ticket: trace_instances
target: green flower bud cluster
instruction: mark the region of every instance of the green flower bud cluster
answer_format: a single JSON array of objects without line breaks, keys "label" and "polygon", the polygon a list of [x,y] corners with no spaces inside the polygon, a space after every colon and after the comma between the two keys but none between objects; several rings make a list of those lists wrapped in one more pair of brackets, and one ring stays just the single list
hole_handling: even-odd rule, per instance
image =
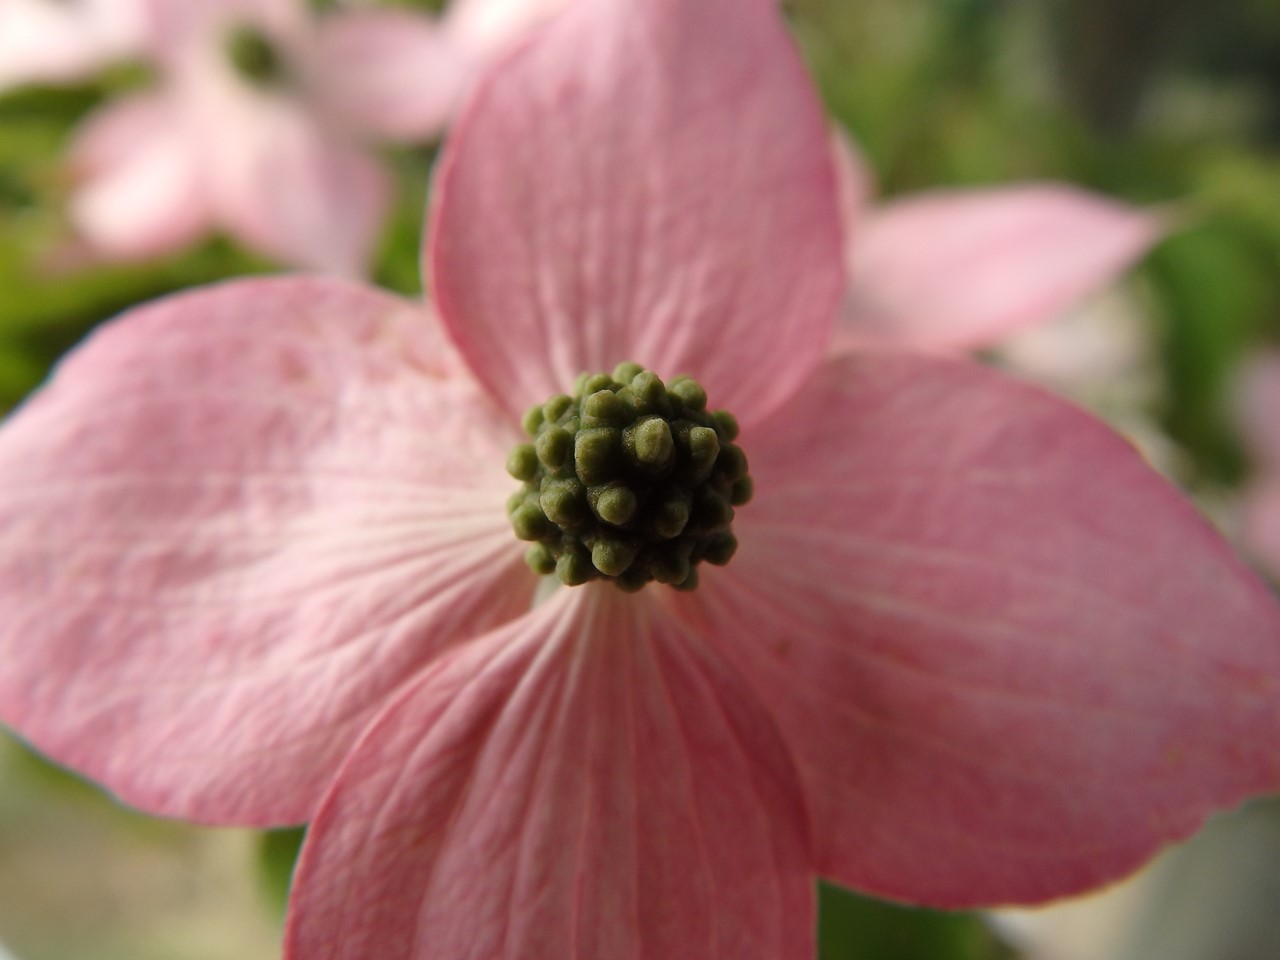
[{"label": "green flower bud cluster", "polygon": [[238,25],[227,34],[226,45],[227,55],[236,71],[241,77],[258,86],[273,86],[284,80],[286,72],[285,65],[276,47],[268,37],[256,28],[248,25]]},{"label": "green flower bud cluster", "polygon": [[739,426],[728,412],[706,410],[706,392],[693,378],[677,377],[668,384],[635,363],[621,363],[610,374],[584,374],[577,379],[575,396],[558,395],[526,412],[523,426],[533,442],[518,445],[508,457],[507,470],[524,485],[508,501],[508,510],[517,538],[531,542],[525,559],[538,574],[554,573],[568,586],[606,577],[626,590],[636,590],[654,580],[684,589],[696,587],[699,562],[728,563],[738,544],[730,529],[736,506],[746,503],[753,493],[746,457],[735,442]]}]

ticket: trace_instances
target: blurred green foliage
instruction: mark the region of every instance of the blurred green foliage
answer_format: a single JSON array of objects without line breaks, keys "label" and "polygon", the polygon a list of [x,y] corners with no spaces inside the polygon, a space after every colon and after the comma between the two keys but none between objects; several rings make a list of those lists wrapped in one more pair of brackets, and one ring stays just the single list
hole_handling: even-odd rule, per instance
[{"label": "blurred green foliage", "polygon": [[82,779],[48,763],[0,732],[0,946],[25,960],[270,960],[278,958],[279,918],[265,907],[252,881],[249,832],[206,828],[148,816],[125,808]]},{"label": "blurred green foliage", "polygon": [[306,833],[305,828],[299,827],[266,831],[261,835],[258,847],[258,862],[262,887],[268,903],[283,917],[287,904],[294,867]]},{"label": "blurred green foliage", "polygon": [[1001,960],[1015,955],[998,941],[985,923],[972,914],[943,912],[890,904],[853,893],[823,882],[819,887],[819,960]]}]

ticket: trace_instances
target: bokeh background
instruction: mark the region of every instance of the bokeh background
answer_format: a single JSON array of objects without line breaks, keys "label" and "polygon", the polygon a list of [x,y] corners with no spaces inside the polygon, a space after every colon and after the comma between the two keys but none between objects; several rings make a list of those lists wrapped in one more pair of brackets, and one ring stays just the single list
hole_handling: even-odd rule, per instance
[{"label": "bokeh background", "polygon": [[[1280,343],[1280,0],[792,0],[785,10],[834,120],[851,134],[872,169],[881,198],[938,187],[1040,180],[1070,181],[1138,205],[1163,207],[1173,225],[1167,236],[1125,279],[1052,325],[988,351],[983,357],[1073,396],[1121,428],[1239,544],[1251,543],[1246,501],[1268,466],[1241,422],[1241,374]],[[0,734],[0,960],[87,960],[266,960],[276,956],[288,874],[300,836],[197,828],[138,816]],[[941,914],[885,904],[824,888],[820,932],[824,960],[981,960],[1019,956],[1047,960],[1271,960],[1280,955],[1280,802],[1262,800],[1221,818],[1128,883],[1069,904],[992,914]],[[93,326],[133,304],[184,286],[284,267],[224,236],[141,261],[104,261],[78,239],[65,211],[77,179],[64,154],[79,125],[97,106],[154,82],[147,64],[125,60],[71,83],[18,85],[0,94],[0,410],[13,408]],[[393,212],[381,231],[371,276],[380,285],[409,294],[419,293],[418,242],[435,143],[378,147],[396,185]],[[439,2],[399,3],[438,12]]]}]

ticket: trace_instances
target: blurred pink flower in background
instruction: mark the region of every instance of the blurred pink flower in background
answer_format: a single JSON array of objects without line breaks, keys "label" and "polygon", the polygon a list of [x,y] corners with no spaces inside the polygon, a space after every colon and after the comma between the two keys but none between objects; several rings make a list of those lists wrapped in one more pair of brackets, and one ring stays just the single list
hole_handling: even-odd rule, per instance
[{"label": "blurred pink flower in background", "polygon": [[83,80],[110,63],[140,54],[144,43],[147,0],[0,0],[0,92],[29,83],[61,83]]},{"label": "blurred pink flower in background", "polygon": [[356,275],[366,271],[392,196],[389,180],[366,146],[371,139],[420,141],[439,136],[475,71],[486,58],[536,19],[534,6],[487,29],[471,22],[482,18],[493,0],[465,2],[445,24],[406,10],[360,8],[313,16],[300,0],[153,0],[148,52],[160,68],[161,86],[108,106],[88,120],[73,145],[69,160],[77,182],[69,208],[74,227],[99,255],[118,258],[148,257],[178,248],[214,229],[224,229],[248,246],[285,263]]},{"label": "blurred pink flower in background", "polygon": [[146,257],[181,247],[215,228],[225,229],[249,247],[289,263],[354,274],[367,268],[390,198],[390,186],[376,160],[364,152],[357,133],[317,97],[312,73],[317,67],[316,27],[302,3],[292,0],[160,0],[150,46],[161,71],[161,86],[110,105],[88,119],[71,150],[70,162],[79,182],[69,204],[73,224],[94,249],[108,257]]},{"label": "blurred pink flower in background", "polygon": [[[99,331],[0,432],[0,716],[39,747],[152,813],[253,826],[313,820],[295,879],[286,954],[296,960],[447,957],[811,960],[815,873],[879,895],[949,907],[1056,897],[1115,878],[1245,794],[1280,787],[1280,613],[1268,591],[1127,444],[1076,408],[974,363],[916,352],[829,350],[847,275],[825,119],[772,2],[759,0],[581,0],[480,83],[441,157],[425,254],[435,310],[338,279],[290,278],[233,282],[143,306]],[[555,591],[541,604],[502,505],[515,486],[503,468],[527,407],[625,359],[701,379],[713,402],[737,413],[757,492],[734,521],[739,553],[688,594],[655,585],[627,594],[601,581]]]},{"label": "blurred pink flower in background", "polygon": [[1267,352],[1256,355],[1242,372],[1239,385],[1240,430],[1254,464],[1254,475],[1239,507],[1238,533],[1244,548],[1274,580],[1280,581],[1280,352]]}]

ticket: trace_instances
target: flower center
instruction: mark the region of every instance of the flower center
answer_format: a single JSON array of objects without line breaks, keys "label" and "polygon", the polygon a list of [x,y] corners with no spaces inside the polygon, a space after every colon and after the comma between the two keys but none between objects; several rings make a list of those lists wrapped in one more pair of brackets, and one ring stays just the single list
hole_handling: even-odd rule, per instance
[{"label": "flower center", "polygon": [[698,562],[728,563],[738,543],[731,531],[734,508],[749,501],[753,490],[743,450],[733,443],[738,431],[736,420],[725,411],[707,412],[705,390],[690,377],[676,377],[669,385],[635,363],[622,363],[610,374],[584,374],[578,378],[575,396],[558,395],[528,411],[522,424],[534,442],[518,445],[508,457],[507,470],[524,485],[508,500],[508,510],[517,538],[532,542],[525,559],[537,574],[555,574],[567,586],[605,577],[626,590],[637,590],[654,580],[684,589],[696,587]]},{"label": "flower center", "polygon": [[227,36],[226,45],[227,54],[237,74],[257,86],[273,86],[282,82],[286,75],[286,65],[275,44],[264,34],[253,26],[242,24],[233,28]]}]

